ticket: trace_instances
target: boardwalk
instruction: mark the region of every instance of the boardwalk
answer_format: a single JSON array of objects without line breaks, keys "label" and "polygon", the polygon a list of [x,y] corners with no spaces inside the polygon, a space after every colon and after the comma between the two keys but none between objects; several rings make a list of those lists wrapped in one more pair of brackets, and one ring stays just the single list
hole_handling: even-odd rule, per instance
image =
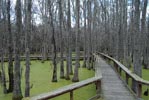
[{"label": "boardwalk", "polygon": [[103,60],[99,57],[97,60],[97,62],[99,66],[101,71],[100,71],[102,75],[102,88],[103,96],[105,100],[137,100],[127,88],[127,86],[126,88],[122,81],[115,72],[110,65],[109,65]]}]

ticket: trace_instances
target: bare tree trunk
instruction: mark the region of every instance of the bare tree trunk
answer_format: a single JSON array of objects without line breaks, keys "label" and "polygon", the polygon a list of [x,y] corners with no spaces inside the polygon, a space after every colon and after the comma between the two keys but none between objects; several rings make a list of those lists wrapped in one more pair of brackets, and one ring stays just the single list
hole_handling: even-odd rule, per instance
[{"label": "bare tree trunk", "polygon": [[[1,13],[2,7],[1,0],[0,1],[0,21],[1,19]],[[2,81],[2,72],[0,68],[0,84]],[[0,38],[0,42],[2,39],[3,38]],[[0,26],[1,28],[1,24]],[[0,30],[0,32],[1,32],[1,31]]]},{"label": "bare tree trunk", "polygon": [[25,79],[25,97],[29,97],[30,95],[30,41],[31,27],[31,12],[32,4],[32,0],[28,0],[27,3],[27,14],[26,12],[27,16],[27,19],[26,30],[27,28],[26,33],[26,64]]},{"label": "bare tree trunk", "polygon": [[133,11],[134,7],[134,0],[132,0],[132,5],[131,6],[132,12],[131,10],[131,15],[130,20],[131,18],[130,27],[130,43],[131,41],[129,48],[130,48],[130,52],[129,52],[131,60],[133,63],[133,59],[134,49],[134,37],[133,39],[134,35],[134,31],[133,33],[134,27],[133,28],[134,22],[135,21],[134,18],[134,9]]},{"label": "bare tree trunk", "polygon": [[8,53],[9,57],[8,70],[9,80],[9,84],[8,93],[11,92],[13,92],[13,85],[14,81],[13,76],[13,61],[12,57],[13,55],[13,51],[12,47],[13,45],[12,36],[11,27],[10,14],[10,9],[11,3],[10,5],[10,0],[8,0],[7,5],[7,9],[8,23],[8,33],[9,31],[8,39],[9,37],[8,41],[9,41],[8,47],[9,55]]},{"label": "bare tree trunk", "polygon": [[[147,52],[147,58],[148,56],[147,60],[148,64],[147,62],[147,67],[149,70],[149,45],[147,45],[147,50],[146,48]],[[149,43],[149,35],[148,33],[147,35],[147,41],[145,42]],[[148,28],[148,30],[147,28],[149,34],[149,17],[148,18],[148,26],[147,24]]]},{"label": "bare tree trunk", "polygon": [[132,63],[130,59],[130,53],[129,55],[130,49],[130,35],[128,31],[127,20],[128,17],[126,16],[128,16],[127,11],[128,11],[127,8],[128,4],[127,6],[127,0],[124,0],[123,7],[123,15],[124,13],[123,17],[124,21],[123,20],[124,25],[123,26],[123,30],[124,44],[124,63],[129,69],[131,67],[131,63]]},{"label": "bare tree trunk", "polygon": [[55,34],[54,36],[55,33],[54,26],[52,30],[54,30],[51,32],[53,32],[52,36],[53,46],[53,63],[54,67],[53,72],[52,82],[57,82],[57,69],[56,58],[57,54],[56,51],[56,47]]},{"label": "bare tree trunk", "polygon": [[80,52],[80,44],[79,46],[80,40],[79,42],[80,34],[80,18],[79,14],[80,10],[80,0],[76,0],[76,12],[77,10],[76,14],[77,12],[76,17],[76,24],[77,28],[76,35],[76,63],[74,71],[74,75],[72,81],[74,82],[78,82],[79,80],[78,73],[78,69],[80,66],[80,58],[79,60]]},{"label": "bare tree trunk", "polygon": [[60,57],[61,61],[60,66],[60,78],[64,78],[64,60],[63,56],[65,56],[63,54],[64,50],[63,45],[64,47],[63,36],[62,23],[63,19],[62,6],[62,0],[59,0],[59,20],[60,26],[59,24],[60,36]]},{"label": "bare tree trunk", "polygon": [[[3,93],[6,94],[7,94],[6,80],[5,74],[4,61],[4,57],[3,52],[4,54],[3,50],[3,46],[0,52],[1,56],[1,68],[2,72],[1,75],[2,79]],[[3,41],[3,40],[2,39],[2,41]]]},{"label": "bare tree trunk", "polygon": [[86,68],[87,60],[87,56],[86,58],[87,54],[87,49],[86,51],[87,47],[87,42],[86,44],[87,39],[87,35],[86,32],[87,34],[86,28],[87,24],[86,26],[86,14],[87,4],[86,0],[84,0],[83,2],[83,6],[84,20],[84,58],[83,67]]},{"label": "bare tree trunk", "polygon": [[0,0],[0,19],[1,21],[1,17],[2,9],[2,0]]},{"label": "bare tree trunk", "polygon": [[22,31],[22,22],[21,7],[21,2],[22,1],[18,0],[16,2],[15,12],[16,10],[16,27],[15,42],[15,58],[14,62],[15,60],[14,71],[14,86],[12,100],[21,100],[23,98],[21,88],[21,74],[20,70],[21,72],[20,59],[20,50],[21,52],[20,47],[20,35]]},{"label": "bare tree trunk", "polygon": [[43,64],[46,59],[47,61],[47,40],[46,42],[47,36],[47,23],[43,23],[46,25],[44,25],[44,29],[42,30],[44,30],[43,34],[43,38],[42,49],[42,62]]},{"label": "bare tree trunk", "polygon": [[56,59],[57,55],[56,48],[56,43],[55,34],[55,30],[53,20],[52,8],[51,5],[52,7],[51,0],[48,0],[49,9],[50,19],[49,18],[52,29],[52,43],[53,57],[53,67],[54,65],[53,73],[52,82],[57,82],[57,66]]},{"label": "bare tree trunk", "polygon": [[42,62],[43,64],[46,59],[47,61],[47,29],[48,25],[47,16],[47,0],[43,0],[42,3],[41,11],[42,13],[43,29],[42,28],[43,32],[43,36],[42,49]]},{"label": "bare tree trunk", "polygon": [[29,97],[30,95],[30,49],[28,48],[26,48],[26,64],[25,77],[25,97]]},{"label": "bare tree trunk", "polygon": [[90,71],[91,67],[91,63],[90,65],[91,59],[91,47],[92,49],[91,44],[91,0],[89,0],[87,1],[88,15],[88,29],[87,42],[88,45],[87,50],[87,67]]},{"label": "bare tree trunk", "polygon": [[67,60],[66,73],[66,77],[65,75],[66,80],[70,80],[69,73],[72,74],[73,73],[72,70],[72,53],[71,44],[72,46],[71,41],[71,34],[72,36],[71,29],[71,18],[70,5],[70,0],[68,0],[68,21],[67,26],[68,24],[67,28],[68,26],[68,40],[67,38],[68,42],[68,49],[67,47],[68,51],[68,56]]},{"label": "bare tree trunk", "polygon": [[[1,78],[2,82],[3,92],[5,94],[7,94],[7,90],[6,77],[5,73],[4,58],[4,52],[5,48],[4,44],[5,46],[4,42],[6,38],[4,33],[6,32],[6,13],[7,15],[6,11],[5,6],[6,8],[6,2],[7,1],[4,0],[0,1],[1,6],[2,6],[0,10],[1,10],[0,13],[1,13],[0,17],[0,20],[4,20],[1,22],[3,23],[3,27],[1,27],[5,29],[2,31],[1,30],[0,44],[1,45],[0,54],[1,68]],[[3,19],[1,19],[2,15],[3,17]]]},{"label": "bare tree trunk", "polygon": [[[140,46],[141,48],[140,41],[141,43],[140,39],[141,37],[139,28],[140,24],[139,25],[140,21],[140,9],[139,11],[140,4],[140,0],[135,0],[134,7],[135,5],[135,15],[134,20],[135,18],[134,25],[134,31],[133,32],[135,33],[134,38],[134,53],[133,57],[134,61],[133,60],[134,69],[134,73],[139,76],[142,77],[142,70],[141,59],[141,55],[140,48],[141,50]],[[132,90],[133,89],[137,94],[137,84],[134,80],[132,84],[133,84]]]},{"label": "bare tree trunk", "polygon": [[147,48],[146,48],[148,44],[149,43],[145,41],[147,41],[147,30],[145,22],[146,20],[146,13],[148,0],[144,0],[144,4],[142,13],[141,26],[141,34],[143,39],[141,40],[141,44],[142,48],[141,46],[142,49],[141,50],[143,54],[143,62],[142,62],[144,66],[144,68],[147,68],[147,63],[148,63],[147,59],[148,57],[147,52]]},{"label": "bare tree trunk", "polygon": [[118,0],[114,1],[116,2],[116,23],[115,34],[116,32],[115,37],[116,49],[116,57],[115,55],[116,59],[118,59],[118,31],[119,21],[118,23],[119,15],[119,11],[118,13],[119,10],[118,9],[119,5]]},{"label": "bare tree trunk", "polygon": [[123,61],[124,59],[124,50],[123,37],[123,19],[122,21],[123,17],[123,13],[122,15],[123,11],[122,6],[123,2],[121,1],[119,1],[119,5],[120,9],[119,14],[120,12],[119,17],[120,18],[116,20],[119,20],[118,35],[118,59],[119,61]]},{"label": "bare tree trunk", "polygon": [[69,38],[69,74],[72,75],[73,75],[72,62],[72,38],[73,40],[72,36],[71,25],[71,6],[70,1],[72,0],[68,0],[68,24],[69,22],[68,26]]},{"label": "bare tree trunk", "polygon": [[91,59],[92,57],[91,61],[92,59],[91,64],[92,67],[95,71],[95,68],[94,63],[95,65],[94,60],[95,59],[94,56],[92,54],[97,52],[97,43],[98,45],[97,41],[98,33],[97,34],[98,24],[98,19],[97,21],[98,17],[97,19],[98,11],[98,3],[96,0],[94,1],[93,2],[94,6],[93,11],[93,15],[92,13],[93,17],[92,18],[93,22],[91,23],[93,23],[92,28],[93,26],[92,33],[92,50]]},{"label": "bare tree trunk", "polygon": [[92,52],[95,53],[97,49],[97,34],[98,36],[97,32],[98,26],[97,28],[98,24],[97,18],[98,19],[97,17],[98,13],[98,2],[95,0],[94,3],[94,7],[93,11],[94,9],[93,16],[93,45],[94,47]]}]

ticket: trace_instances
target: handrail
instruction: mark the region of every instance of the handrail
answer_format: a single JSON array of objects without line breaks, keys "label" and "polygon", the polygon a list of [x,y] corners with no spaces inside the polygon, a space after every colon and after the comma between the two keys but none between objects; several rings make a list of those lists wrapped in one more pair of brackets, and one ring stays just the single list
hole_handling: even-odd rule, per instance
[{"label": "handrail", "polygon": [[[73,98],[72,94],[72,90],[73,91],[77,89],[85,86],[96,82],[101,80],[101,77],[92,77],[94,78],[90,78],[86,80],[72,84],[65,86],[54,91],[46,93],[41,94],[37,96],[31,98],[31,100],[45,100],[50,99],[63,94],[70,92],[71,93],[71,97],[70,98]],[[71,100],[73,99],[69,99]]]},{"label": "handrail", "polygon": [[[96,85],[97,93],[98,96],[100,94],[101,88],[101,83],[102,75],[100,73],[96,73],[95,71],[95,76],[93,77],[79,82],[65,86],[53,91],[46,93],[41,94],[30,98],[32,100],[45,100],[53,98],[66,93],[70,92],[70,100],[73,100],[73,91],[77,89],[93,83],[97,84]],[[93,56],[95,57],[96,60],[97,58],[97,56]]]},{"label": "handrail", "polygon": [[[146,85],[149,86],[149,81],[143,79],[137,75],[135,74],[122,64],[120,62],[113,58],[103,53],[97,53],[105,59],[109,59],[107,60],[113,61],[115,69],[118,71],[116,72],[119,72],[121,76],[121,70],[123,70],[126,74],[126,82],[128,85],[128,79],[131,78],[138,83],[138,87],[137,94],[136,95],[140,98],[142,94],[142,85]],[[118,66],[120,69],[118,70]]]}]

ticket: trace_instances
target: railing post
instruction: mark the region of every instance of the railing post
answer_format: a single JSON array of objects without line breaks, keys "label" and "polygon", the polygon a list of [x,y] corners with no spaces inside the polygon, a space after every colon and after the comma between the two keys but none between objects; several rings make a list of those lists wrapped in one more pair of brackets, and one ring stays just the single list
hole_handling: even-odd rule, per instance
[{"label": "railing post", "polygon": [[73,91],[70,91],[70,100],[73,100]]},{"label": "railing post", "polygon": [[97,94],[100,94],[101,92],[101,80],[97,80],[99,81],[96,81],[96,84]]},{"label": "railing post", "polygon": [[114,66],[117,72],[118,72],[118,66],[114,61]]},{"label": "railing post", "polygon": [[119,66],[119,73],[121,77],[122,74],[122,70]]},{"label": "railing post", "polygon": [[139,82],[133,79],[132,80],[132,89],[134,93],[135,93],[138,98],[141,98],[142,94],[142,84]]},{"label": "railing post", "polygon": [[131,76],[132,82],[131,88],[132,90],[136,95],[136,91],[135,88],[137,87],[134,87],[134,83],[136,82]]},{"label": "railing post", "polygon": [[141,98],[142,94],[142,84],[141,83],[137,83],[138,87],[138,93],[137,91],[138,95],[137,93],[138,98]]},{"label": "railing post", "polygon": [[96,58],[93,54],[92,57],[93,55],[93,70],[95,70],[95,64]]},{"label": "railing post", "polygon": [[126,81],[127,85],[129,84],[128,81],[129,81],[129,77],[127,73],[125,73],[126,77]]}]

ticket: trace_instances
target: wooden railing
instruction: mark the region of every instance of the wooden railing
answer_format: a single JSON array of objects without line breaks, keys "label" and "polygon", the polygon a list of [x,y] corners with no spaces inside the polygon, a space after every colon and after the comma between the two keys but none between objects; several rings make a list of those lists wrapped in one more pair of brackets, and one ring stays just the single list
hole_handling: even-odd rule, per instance
[{"label": "wooden railing", "polygon": [[[95,77],[90,78],[76,83],[65,86],[58,89],[57,90],[46,93],[40,94],[36,96],[29,98],[32,100],[45,100],[53,98],[66,93],[70,93],[70,100],[74,100],[73,97],[73,91],[82,87],[86,86],[90,84],[95,83],[96,87],[97,91],[96,89],[97,93],[97,96],[99,96],[101,92],[101,81],[102,77],[101,73],[97,73],[100,71],[95,71]],[[99,70],[99,68],[96,68],[96,70]],[[96,57],[98,56],[93,57],[96,59],[97,59]],[[96,67],[98,67],[97,65]]]},{"label": "wooden railing", "polygon": [[102,53],[98,53],[99,55],[105,59],[106,59],[113,62],[114,66],[116,70],[119,74],[121,77],[122,75],[122,70],[125,74],[125,81],[128,86],[129,84],[129,78],[130,78],[134,81],[136,81],[137,85],[137,92],[135,93],[136,92],[132,90],[138,98],[141,98],[142,94],[142,85],[145,85],[149,86],[149,81],[147,81],[138,76],[131,71],[118,61],[111,57],[107,55]]},{"label": "wooden railing", "polygon": [[94,78],[90,78],[86,80],[72,84],[65,86],[54,91],[48,93],[44,93],[37,96],[31,98],[31,100],[45,100],[53,98],[66,93],[70,92],[70,100],[73,100],[73,91],[80,88],[93,83],[96,83],[97,89],[97,90],[101,88],[100,87],[101,81],[100,83],[101,77],[92,77]]}]

